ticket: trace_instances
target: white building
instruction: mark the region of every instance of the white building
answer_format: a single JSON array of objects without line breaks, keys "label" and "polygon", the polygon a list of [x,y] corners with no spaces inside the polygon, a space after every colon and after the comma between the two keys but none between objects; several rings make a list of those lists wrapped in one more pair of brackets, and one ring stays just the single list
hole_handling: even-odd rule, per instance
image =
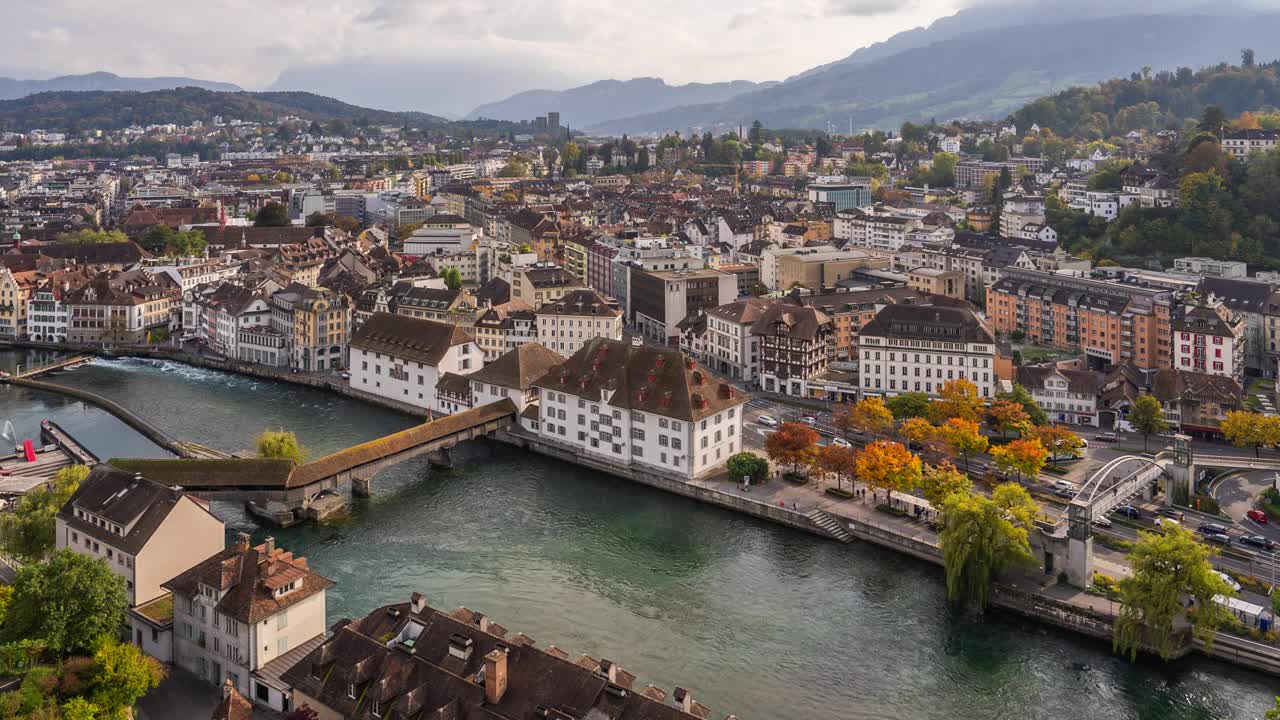
[{"label": "white building", "polygon": [[475,233],[472,227],[464,218],[450,214],[437,214],[425,220],[422,225],[403,241],[405,254],[421,256],[439,254],[450,254],[470,250],[475,240]]},{"label": "white building", "polygon": [[225,544],[223,523],[210,513],[205,503],[195,500],[181,491],[148,480],[102,462],[93,469],[55,518],[55,544],[58,549],[68,548],[77,553],[103,559],[113,572],[125,579],[130,607],[162,596],[161,584],[222,548]]},{"label": "white building", "polygon": [[468,375],[483,366],[483,354],[469,329],[452,324],[385,313],[374,313],[354,334],[348,344],[352,388],[436,412],[446,412],[437,398],[436,385],[444,374]]},{"label": "white building", "polygon": [[979,397],[990,398],[999,390],[999,379],[996,374],[996,343],[994,334],[983,319],[967,307],[895,304],[886,306],[858,333],[860,389],[864,395],[892,396],[907,392],[920,392],[935,397],[948,380],[963,378],[977,385]]},{"label": "white building", "polygon": [[591,289],[581,289],[569,292],[554,302],[542,305],[536,312],[537,340],[545,347],[567,357],[572,355],[587,342],[594,338],[621,340],[623,329],[623,314],[617,302]]},{"label": "white building", "polygon": [[1016,382],[1027,390],[1047,415],[1050,422],[1098,427],[1099,421],[1097,406],[1101,384],[1099,375],[1093,371],[1057,368],[1051,365],[1021,366],[1016,368]]},{"label": "white building", "polygon": [[750,399],[731,385],[717,380],[710,372],[676,350],[647,346],[634,346],[618,340],[594,339],[536,383],[540,397],[538,435],[544,440],[596,461],[640,471],[693,480],[714,473],[729,457],[742,449],[743,406]]},{"label": "white building", "polygon": [[218,687],[227,682],[248,699],[282,713],[291,709],[291,689],[278,679],[288,665],[324,641],[328,624],[326,616],[326,592],[335,583],[311,570],[304,559],[275,546],[274,538],[267,538],[262,545],[250,547],[248,535],[242,534],[236,545],[216,553],[163,584],[173,594],[173,663]]},{"label": "white building", "polygon": [[706,311],[706,329],[703,340],[704,361],[714,370],[736,380],[754,383],[759,373],[760,353],[760,338],[752,333],[752,327],[771,303],[757,298],[746,298]]},{"label": "white building", "polygon": [[1211,296],[1205,304],[1183,306],[1173,319],[1171,325],[1173,341],[1173,369],[1229,377],[1242,383],[1245,365],[1245,325],[1244,320]]}]

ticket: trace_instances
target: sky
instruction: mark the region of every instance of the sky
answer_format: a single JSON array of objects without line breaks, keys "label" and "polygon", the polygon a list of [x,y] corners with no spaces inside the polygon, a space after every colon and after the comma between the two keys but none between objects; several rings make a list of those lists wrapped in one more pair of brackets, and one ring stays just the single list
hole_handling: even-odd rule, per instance
[{"label": "sky", "polygon": [[7,0],[6,41],[0,53],[0,74],[24,79],[103,71],[129,76],[180,76],[235,83],[246,89],[294,89],[320,92],[351,102],[389,109],[464,114],[478,105],[530,88],[561,89],[600,79],[658,76],[673,84],[735,80],[779,80],[813,66],[839,59],[863,46],[952,13],[976,0],[521,0],[199,0],[122,0],[88,3],[81,0]]}]

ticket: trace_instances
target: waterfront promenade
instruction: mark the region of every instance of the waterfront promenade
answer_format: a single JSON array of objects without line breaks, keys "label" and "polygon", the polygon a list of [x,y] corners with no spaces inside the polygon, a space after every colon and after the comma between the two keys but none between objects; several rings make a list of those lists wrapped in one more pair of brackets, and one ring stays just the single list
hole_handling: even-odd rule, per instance
[{"label": "waterfront promenade", "polygon": [[[825,495],[819,485],[796,486],[779,480],[745,491],[725,475],[693,482],[657,477],[629,477],[610,468],[592,465],[585,458],[543,451],[545,455],[618,476],[739,513],[840,540],[849,539],[832,532],[814,518],[816,512],[835,519],[852,537],[898,553],[907,554],[940,566],[941,556],[936,535],[926,524],[877,511],[873,503],[843,500]],[[1054,577],[1039,574],[1027,577],[1009,578],[993,596],[993,604],[1048,623],[1105,640],[1109,635],[1114,609],[1112,601],[1057,584]],[[162,359],[321,389],[338,390],[345,385],[336,374],[319,377],[254,368],[249,373],[233,364],[202,358],[189,358],[176,352],[147,350],[135,352],[121,349],[108,355]],[[1276,649],[1244,640],[1225,639],[1210,653],[1249,668],[1280,673],[1280,662],[1270,663]],[[1107,558],[1098,565],[1101,572],[1118,576],[1124,573],[1123,567]],[[340,393],[362,401],[367,400],[354,393]],[[1230,643],[1232,655],[1224,655]]]}]

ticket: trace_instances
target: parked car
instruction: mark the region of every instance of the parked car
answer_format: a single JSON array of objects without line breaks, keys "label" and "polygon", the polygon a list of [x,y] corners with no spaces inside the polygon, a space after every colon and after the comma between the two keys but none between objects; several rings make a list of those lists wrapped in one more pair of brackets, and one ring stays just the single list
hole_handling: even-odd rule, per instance
[{"label": "parked car", "polygon": [[1119,515],[1133,519],[1139,519],[1142,515],[1141,510],[1131,505],[1126,505],[1115,508],[1114,512]]},{"label": "parked car", "polygon": [[1159,512],[1162,515],[1171,518],[1180,522],[1185,519],[1185,513],[1175,508],[1161,508]]},{"label": "parked car", "polygon": [[1119,439],[1115,432],[1104,432],[1095,435],[1095,440],[1101,442],[1115,442]]},{"label": "parked car", "polygon": [[1223,525],[1215,523],[1201,523],[1197,529],[1197,531],[1205,535],[1218,534],[1227,534],[1227,528]]},{"label": "parked car", "polygon": [[1229,586],[1238,593],[1241,589],[1241,585],[1233,578],[1229,575],[1220,571],[1214,570],[1213,572],[1221,578]]},{"label": "parked car", "polygon": [[1254,535],[1241,538],[1240,542],[1252,546],[1268,551],[1273,551],[1276,545],[1275,541],[1261,535]]},{"label": "parked car", "polygon": [[1222,533],[1210,533],[1205,535],[1205,540],[1212,543],[1226,546],[1230,546],[1232,543],[1230,536]]},{"label": "parked car", "polygon": [[1252,509],[1246,512],[1246,517],[1256,523],[1261,524],[1267,524],[1268,520],[1267,515],[1262,510],[1256,509]]},{"label": "parked car", "polygon": [[846,448],[851,448],[852,444],[848,441],[842,438],[835,438],[831,441],[831,445]]}]

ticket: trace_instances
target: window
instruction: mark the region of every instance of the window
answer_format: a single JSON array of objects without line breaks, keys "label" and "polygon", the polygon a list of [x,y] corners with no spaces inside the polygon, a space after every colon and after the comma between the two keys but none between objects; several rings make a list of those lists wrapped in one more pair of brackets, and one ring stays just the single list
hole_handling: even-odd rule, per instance
[{"label": "window", "polygon": [[681,439],[678,437],[671,437],[671,448],[675,450],[681,449]]},{"label": "window", "polygon": [[668,437],[665,435],[658,435],[658,444],[662,447],[669,447]]},{"label": "window", "polygon": [[255,683],[255,693],[257,699],[263,702],[268,702],[270,698],[270,692],[267,685],[260,683]]},{"label": "window", "polygon": [[278,630],[286,628],[288,624],[288,617],[287,610],[278,614],[277,617],[276,629]]},{"label": "window", "polygon": [[285,654],[288,650],[288,640],[287,636],[278,639],[277,644],[277,654],[281,655]]},{"label": "window", "polygon": [[348,683],[348,692],[347,694],[349,699],[356,699],[356,694],[357,688],[355,683]]}]

